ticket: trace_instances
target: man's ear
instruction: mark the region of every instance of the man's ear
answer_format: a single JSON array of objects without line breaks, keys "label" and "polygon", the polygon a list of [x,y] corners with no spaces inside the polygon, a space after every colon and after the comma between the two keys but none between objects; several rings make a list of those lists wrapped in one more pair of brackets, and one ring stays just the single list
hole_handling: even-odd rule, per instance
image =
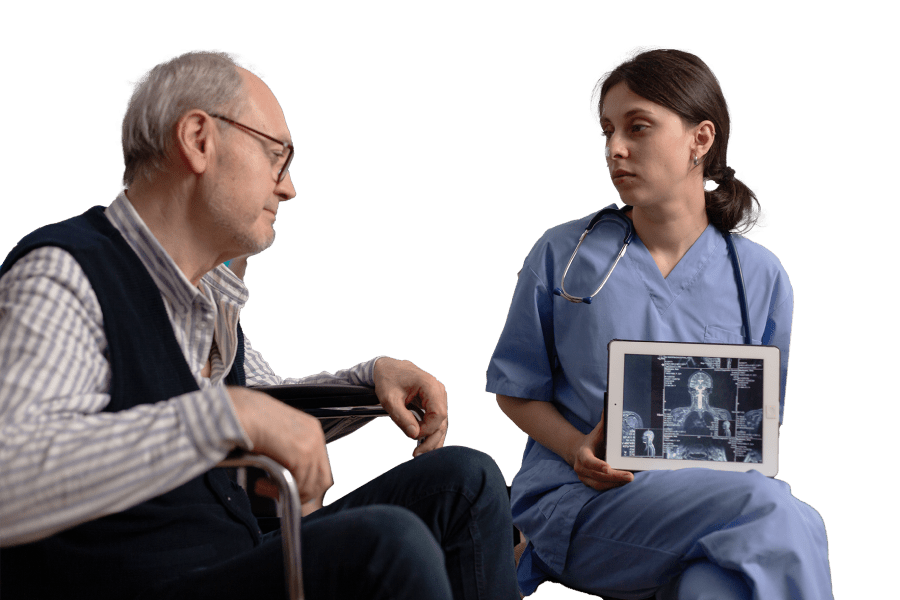
[{"label": "man's ear", "polygon": [[184,167],[196,175],[200,175],[207,171],[213,159],[216,139],[214,119],[202,110],[196,109],[184,114],[178,121],[175,128],[175,145]]}]

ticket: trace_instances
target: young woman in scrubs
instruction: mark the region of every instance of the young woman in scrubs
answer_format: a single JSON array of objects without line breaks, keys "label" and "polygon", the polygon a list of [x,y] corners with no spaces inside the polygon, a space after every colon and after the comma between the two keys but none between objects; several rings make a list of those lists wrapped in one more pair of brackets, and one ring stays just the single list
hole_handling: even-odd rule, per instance
[{"label": "young woman in scrubs", "polygon": [[[610,176],[628,212],[636,234],[627,252],[591,304],[573,303],[553,292],[591,215],[550,229],[533,247],[520,273],[508,318],[487,372],[487,390],[496,394],[501,409],[529,436],[521,468],[511,485],[514,522],[530,541],[517,567],[521,591],[528,596],[546,579],[592,594],[625,599],[832,599],[824,524],[816,511],[793,497],[786,483],[757,474],[694,469],[632,473],[612,469],[596,454],[602,440],[603,395],[607,387],[607,343],[614,338],[717,343],[742,343],[742,319],[735,276],[723,234],[753,226],[756,198],[735,176],[726,159],[730,123],[726,103],[715,76],[697,56],[671,49],[642,53],[609,73],[599,85],[598,105]],[[736,234],[734,240],[743,268],[753,343],[779,346],[782,359],[782,414],[793,302],[791,284],[777,257],[762,247]],[[615,216],[605,218],[587,235],[565,279],[565,289],[580,298],[596,290],[623,245],[624,229]],[[707,180],[718,185],[712,192],[704,190]]]}]

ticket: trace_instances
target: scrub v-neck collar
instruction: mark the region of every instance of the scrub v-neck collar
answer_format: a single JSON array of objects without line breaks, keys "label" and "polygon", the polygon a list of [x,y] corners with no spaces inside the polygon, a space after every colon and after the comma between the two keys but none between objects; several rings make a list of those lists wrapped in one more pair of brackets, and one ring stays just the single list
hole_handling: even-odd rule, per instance
[{"label": "scrub v-neck collar", "polygon": [[647,290],[653,303],[660,315],[664,314],[681,293],[690,288],[696,280],[697,281],[705,267],[713,256],[716,249],[722,241],[722,237],[711,223],[669,273],[668,277],[664,277],[649,251],[636,233],[624,258],[628,260]]}]

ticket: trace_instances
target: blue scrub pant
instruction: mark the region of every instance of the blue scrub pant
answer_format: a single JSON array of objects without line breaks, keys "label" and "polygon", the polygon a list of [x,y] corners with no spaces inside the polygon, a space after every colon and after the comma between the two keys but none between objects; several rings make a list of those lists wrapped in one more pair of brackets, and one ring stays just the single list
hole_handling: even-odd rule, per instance
[{"label": "blue scrub pant", "polygon": [[[351,599],[444,600],[456,599],[519,600],[514,568],[511,519],[505,481],[495,463],[485,454],[460,446],[438,449],[404,463],[302,520],[301,524],[304,589],[309,600]],[[260,546],[224,563],[197,570],[148,592],[140,598],[184,600],[282,600],[286,597],[280,534],[268,535]]]},{"label": "blue scrub pant", "polygon": [[589,593],[627,599],[655,596],[661,600],[795,599],[826,600],[832,597],[824,522],[815,510],[793,497],[787,484],[755,473],[730,473],[699,469],[640,473],[627,485],[597,494],[583,506],[575,522],[564,571],[555,578],[566,586]]}]

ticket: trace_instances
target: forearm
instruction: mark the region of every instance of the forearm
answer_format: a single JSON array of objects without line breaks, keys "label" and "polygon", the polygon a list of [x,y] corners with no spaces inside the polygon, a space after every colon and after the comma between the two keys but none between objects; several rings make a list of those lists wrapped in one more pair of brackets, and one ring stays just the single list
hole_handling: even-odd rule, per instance
[{"label": "forearm", "polygon": [[557,454],[565,460],[570,466],[574,466],[576,453],[584,441],[584,435],[566,420],[552,403],[548,402],[510,397],[497,393],[497,402],[503,412],[521,429],[536,441]]},{"label": "forearm", "polygon": [[775,345],[780,349],[781,357],[781,380],[780,401],[781,407],[779,424],[783,420],[786,391],[786,384],[788,372],[788,363],[790,344],[793,307],[793,296],[789,282],[783,282],[781,292],[783,299],[768,316],[764,335],[761,342],[766,345]]},{"label": "forearm", "polygon": [[245,373],[248,386],[262,385],[299,384],[333,384],[374,386],[374,366],[377,358],[359,364],[348,369],[340,370],[334,373],[322,372],[318,374],[297,378],[283,378],[277,375],[260,353],[252,348],[249,340],[245,335]]},{"label": "forearm", "polygon": [[220,387],[178,397],[162,403],[144,405],[116,413],[99,412],[70,418],[49,416],[39,421],[6,422],[0,431],[0,540],[3,545],[37,540],[79,523],[123,510],[174,488],[213,467],[236,445],[245,443],[225,389]]}]

